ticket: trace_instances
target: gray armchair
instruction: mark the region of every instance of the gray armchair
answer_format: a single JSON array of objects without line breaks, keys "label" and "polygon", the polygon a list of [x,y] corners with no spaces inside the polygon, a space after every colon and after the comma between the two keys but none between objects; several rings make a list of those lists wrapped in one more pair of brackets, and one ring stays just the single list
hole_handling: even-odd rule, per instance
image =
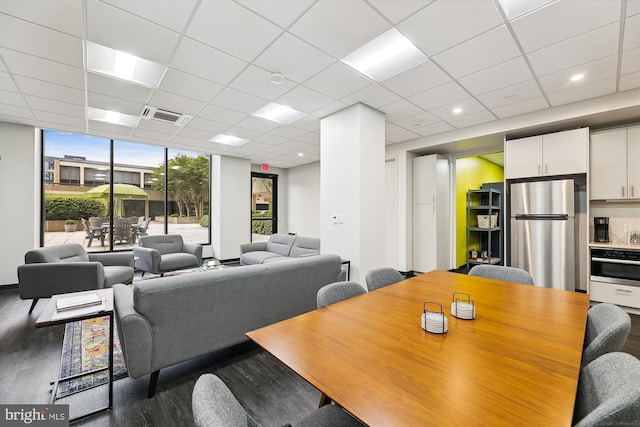
[{"label": "gray armchair", "polygon": [[56,294],[97,289],[108,288],[117,283],[131,283],[134,276],[134,257],[130,252],[88,254],[81,244],[66,244],[62,245],[39,248],[28,251],[25,255],[25,264],[18,267],[19,290],[20,298],[34,300],[28,313],[31,313],[40,298],[48,298]]},{"label": "gray armchair", "polygon": [[530,285],[535,285],[532,276],[525,270],[514,267],[494,265],[476,265],[469,271],[468,275],[472,276],[489,278],[506,281]]},{"label": "gray armchair", "polygon": [[617,352],[621,351],[630,332],[631,326],[631,318],[623,309],[616,305],[608,303],[600,303],[590,308],[588,312],[582,360],[582,366],[585,366],[602,355],[611,352]]},{"label": "gray armchair", "polygon": [[383,267],[368,271],[365,277],[365,281],[369,292],[373,291],[378,289],[401,281],[406,278],[397,270],[393,268],[387,267]]},{"label": "gray armchair", "polygon": [[138,246],[133,248],[133,254],[137,258],[135,262],[136,269],[141,270],[143,276],[147,272],[163,276],[166,272],[195,267],[202,265],[202,246],[194,243],[184,242],[181,235],[149,235],[139,237]]}]

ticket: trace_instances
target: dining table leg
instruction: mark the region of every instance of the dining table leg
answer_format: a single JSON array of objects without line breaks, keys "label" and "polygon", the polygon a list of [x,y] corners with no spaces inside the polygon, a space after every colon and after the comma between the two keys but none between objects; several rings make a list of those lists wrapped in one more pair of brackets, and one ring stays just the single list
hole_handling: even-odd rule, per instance
[{"label": "dining table leg", "polygon": [[320,399],[318,408],[331,404],[332,400],[331,398],[324,393],[322,393]]}]

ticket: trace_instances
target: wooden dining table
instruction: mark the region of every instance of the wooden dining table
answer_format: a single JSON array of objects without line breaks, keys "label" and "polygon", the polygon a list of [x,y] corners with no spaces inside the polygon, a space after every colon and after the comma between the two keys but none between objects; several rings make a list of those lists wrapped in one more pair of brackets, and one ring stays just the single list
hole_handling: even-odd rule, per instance
[{"label": "wooden dining table", "polygon": [[[441,271],[434,271],[247,333],[248,337],[362,422],[370,426],[529,426],[571,426],[579,373],[589,300],[586,294],[532,286]],[[428,332],[421,328],[421,319],[426,301],[441,303],[448,321],[448,331],[442,335]],[[475,306],[476,318],[471,320],[456,318],[450,313],[453,292],[468,293]]]}]

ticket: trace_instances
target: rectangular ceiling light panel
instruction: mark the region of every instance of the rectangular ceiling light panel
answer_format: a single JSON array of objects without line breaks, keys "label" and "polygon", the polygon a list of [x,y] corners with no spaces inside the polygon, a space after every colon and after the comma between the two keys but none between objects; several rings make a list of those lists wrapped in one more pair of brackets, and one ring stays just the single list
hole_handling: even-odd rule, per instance
[{"label": "rectangular ceiling light panel", "polygon": [[240,146],[249,142],[249,140],[229,135],[222,134],[218,134],[208,141],[234,146]]},{"label": "rectangular ceiling light panel", "polygon": [[100,121],[109,123],[116,124],[134,128],[138,125],[140,119],[139,117],[121,113],[113,111],[100,109],[92,107],[88,107],[87,113],[89,120]]},{"label": "rectangular ceiling light panel", "polygon": [[406,70],[426,60],[427,56],[418,49],[410,41],[394,28],[392,28],[348,55],[341,61],[363,74],[376,81],[380,81]]},{"label": "rectangular ceiling light panel", "polygon": [[137,57],[133,55],[91,42],[86,41],[87,59],[87,70],[93,72],[124,80],[147,87],[156,88],[165,74],[167,67],[161,64]]},{"label": "rectangular ceiling light panel", "polygon": [[275,103],[269,103],[269,104],[255,112],[251,115],[284,124],[288,124],[305,116],[305,113],[298,111],[287,106]]}]

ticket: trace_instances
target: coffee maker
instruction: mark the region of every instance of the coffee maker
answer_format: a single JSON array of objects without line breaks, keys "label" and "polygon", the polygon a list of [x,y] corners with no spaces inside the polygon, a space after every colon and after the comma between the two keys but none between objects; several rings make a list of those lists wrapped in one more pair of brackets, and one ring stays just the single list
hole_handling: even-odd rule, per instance
[{"label": "coffee maker", "polygon": [[609,217],[594,217],[594,242],[609,242]]}]

